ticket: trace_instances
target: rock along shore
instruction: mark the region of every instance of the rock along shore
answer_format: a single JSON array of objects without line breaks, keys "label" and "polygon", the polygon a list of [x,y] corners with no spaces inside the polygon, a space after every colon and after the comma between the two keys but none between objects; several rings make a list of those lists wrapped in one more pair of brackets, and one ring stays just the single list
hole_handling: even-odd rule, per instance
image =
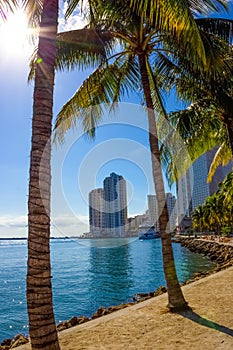
[{"label": "rock along shore", "polygon": [[[183,285],[188,284],[201,278],[213,273],[229,267],[233,265],[233,245],[226,244],[217,242],[204,239],[200,239],[183,237],[176,237],[173,242],[179,243],[191,251],[195,253],[204,254],[202,255],[208,256],[211,260],[216,262],[217,266],[212,270],[208,272],[201,273],[197,272],[193,278],[182,284]],[[112,306],[107,308],[101,307],[93,314],[91,318],[84,316],[77,317],[73,317],[69,320],[59,323],[57,327],[59,332],[72,327],[89,321],[96,318],[109,314],[113,312],[127,307],[137,303],[162,294],[166,292],[166,288],[162,286],[155,291],[148,293],[139,293],[132,297],[133,302],[126,303],[116,306]],[[0,350],[7,350],[15,348],[19,346],[28,342],[28,338],[23,335],[19,334],[12,339],[7,339],[3,340],[0,346]]]},{"label": "rock along shore", "polygon": [[[208,257],[213,261],[217,263],[217,267],[213,271],[218,271],[224,268],[229,267],[233,265],[233,245],[228,244],[220,241],[220,242],[216,241],[208,240],[208,236],[204,238],[195,238],[179,237],[175,238],[175,242],[179,243],[183,246],[187,248],[192,252],[202,254]],[[212,238],[213,240],[213,236],[209,236]]]}]

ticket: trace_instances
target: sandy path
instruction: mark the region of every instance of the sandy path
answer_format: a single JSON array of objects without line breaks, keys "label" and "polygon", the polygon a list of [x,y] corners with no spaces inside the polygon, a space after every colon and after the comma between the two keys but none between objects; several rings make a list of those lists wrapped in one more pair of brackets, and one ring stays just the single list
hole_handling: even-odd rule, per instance
[{"label": "sandy path", "polygon": [[[61,350],[121,350],[129,349],[136,350],[142,349],[171,350],[175,349],[190,350],[233,350],[233,267],[231,267],[183,287],[183,291],[186,299],[193,310],[180,314],[171,314],[166,311],[167,295],[165,294],[103,317],[69,329],[64,331],[59,334]],[[17,348],[17,350],[26,350],[30,349],[30,345],[25,345]]]}]

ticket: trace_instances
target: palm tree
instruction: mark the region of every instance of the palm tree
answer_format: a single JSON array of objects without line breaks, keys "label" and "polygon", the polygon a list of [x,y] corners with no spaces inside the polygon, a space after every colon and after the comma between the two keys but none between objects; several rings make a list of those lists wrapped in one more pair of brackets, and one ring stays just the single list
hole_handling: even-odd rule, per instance
[{"label": "palm tree", "polygon": [[[50,206],[51,168],[50,164],[51,154],[52,116],[54,80],[54,68],[56,64],[57,38],[59,38],[58,51],[62,49],[64,54],[73,55],[80,65],[93,66],[93,62],[101,62],[108,49],[109,34],[83,30],[68,33],[57,34],[58,8],[58,0],[35,1],[26,0],[25,7],[29,14],[34,25],[40,24],[40,30],[38,47],[32,61],[32,68],[29,76],[35,80],[32,128],[32,144],[30,162],[30,174],[28,208],[28,225],[29,229],[28,236],[28,258],[27,281],[27,299],[29,322],[29,330],[32,349],[58,350],[59,346],[56,325],[54,317],[52,295],[50,253]],[[62,70],[67,68],[66,64],[62,64],[58,67]],[[82,50],[85,45],[85,58]],[[72,59],[68,62],[72,67]]]},{"label": "palm tree", "polygon": [[51,151],[52,114],[53,102],[54,76],[54,70],[56,54],[56,42],[58,15],[58,0],[54,0],[34,1],[28,0],[24,2],[25,8],[32,17],[34,21],[40,20],[40,27],[38,47],[38,58],[35,70],[35,77],[33,101],[32,136],[31,143],[30,166],[29,192],[28,203],[28,251],[27,274],[27,302],[29,321],[29,332],[32,349],[56,350],[60,350],[58,339],[56,326],[53,309],[51,278],[50,251],[50,195],[51,173],[50,165]]},{"label": "palm tree", "polygon": [[[127,1],[101,1],[102,7],[92,8],[92,16],[97,10],[97,27],[110,32],[113,38],[117,39],[120,43],[118,52],[108,56],[106,62],[100,65],[96,69],[82,85],[75,94],[61,110],[56,121],[56,136],[61,142],[68,128],[75,126],[76,118],[82,118],[84,129],[92,134],[103,113],[102,103],[109,105],[119,101],[129,90],[141,89],[147,110],[149,129],[149,139],[151,152],[153,177],[160,215],[159,222],[162,240],[163,261],[168,291],[169,306],[171,310],[186,308],[187,304],[184,298],[178,282],[175,267],[170,234],[166,229],[169,218],[165,198],[164,185],[161,168],[161,158],[159,146],[157,126],[155,122],[157,117],[155,113],[167,117],[159,89],[159,83],[153,63],[157,54],[164,54],[169,51],[171,61],[179,58],[175,53],[181,46],[175,35],[176,31],[169,20],[170,32],[166,26],[168,22],[164,16],[159,22],[157,13],[153,13],[151,20],[137,14],[137,12],[131,9]],[[183,23],[189,21],[192,32],[198,40],[198,47],[194,66],[198,62],[204,66],[199,57],[205,58],[204,46],[188,6],[183,14]],[[171,2],[167,1],[164,11],[164,2],[160,4],[162,14],[168,18],[171,13]],[[190,57],[195,52],[190,49]],[[176,8],[172,13],[171,20],[173,18]],[[189,30],[186,35],[191,35]],[[90,110],[94,106],[99,106]],[[92,20],[92,29],[94,23]]]},{"label": "palm tree", "polygon": [[193,211],[192,216],[192,224],[194,229],[199,231],[200,232],[204,231],[203,230],[203,213],[202,206],[199,206]]},{"label": "palm tree", "polygon": [[[179,67],[175,66],[172,68],[173,74],[171,85],[175,83],[179,97],[191,103],[186,109],[177,112],[169,113],[169,119],[177,132],[178,131],[188,148],[190,156],[193,161],[206,152],[217,146],[218,150],[213,161],[209,172],[208,181],[211,181],[213,175],[219,164],[226,165],[233,157],[233,131],[232,112],[233,96],[232,92],[233,72],[232,32],[233,20],[215,19],[216,26],[222,24],[225,29],[225,33],[219,33],[220,37],[216,36],[214,39],[214,44],[220,47],[221,54],[226,64],[224,69],[216,73],[216,72],[209,75],[204,74],[196,76],[189,67]],[[175,165],[171,158],[165,155],[167,159],[166,163],[168,176],[171,182],[176,179],[175,172]],[[183,172],[188,169],[184,167]],[[213,24],[213,20],[208,22]],[[165,84],[169,85],[168,80]],[[203,20],[204,23],[208,20]],[[223,39],[227,40],[224,43]]]},{"label": "palm tree", "polygon": [[192,214],[193,225],[195,229],[201,228],[209,231],[218,233],[225,232],[226,228],[232,230],[232,218],[233,208],[232,204],[233,192],[233,171],[226,176],[223,182],[219,186],[218,191],[211,196],[208,197],[203,205],[197,207]]}]

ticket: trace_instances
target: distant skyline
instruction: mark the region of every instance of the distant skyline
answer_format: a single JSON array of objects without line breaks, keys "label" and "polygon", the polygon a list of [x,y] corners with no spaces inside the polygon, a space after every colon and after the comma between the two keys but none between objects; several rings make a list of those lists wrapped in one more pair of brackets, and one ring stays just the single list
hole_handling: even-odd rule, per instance
[{"label": "distant skyline", "polygon": [[[129,217],[146,211],[148,194],[154,194],[151,171],[150,155],[148,149],[148,141],[146,117],[142,117],[142,107],[133,105],[139,103],[139,99],[136,93],[132,93],[128,101],[129,105],[123,104],[118,114],[111,118],[107,115],[97,131],[96,140],[88,141],[86,137],[79,133],[71,131],[67,136],[65,144],[54,149],[53,162],[52,216],[52,235],[62,236],[79,234],[88,231],[88,194],[91,189],[101,187],[102,181],[109,173],[114,172],[122,175],[127,180]],[[23,47],[8,51],[0,44],[0,62],[1,112],[0,165],[0,192],[1,196],[0,205],[0,237],[27,237],[27,197],[28,187],[32,108],[33,83],[27,84],[28,69],[28,51]],[[56,74],[54,102],[54,118],[66,101],[73,95],[77,88],[90,72],[90,70],[85,72],[75,71],[70,73],[64,72]],[[80,17],[77,13],[69,19],[69,23],[65,24],[64,17],[62,17],[63,1],[60,1],[60,31],[72,28],[80,23]],[[181,105],[172,97],[165,101],[167,110],[178,110]],[[143,120],[142,126],[135,125],[135,121],[127,120],[131,118]],[[175,193],[175,189],[170,190],[166,184],[166,192]],[[69,138],[75,140],[69,148]],[[64,157],[64,153],[68,146],[68,152]],[[230,16],[224,16],[232,19],[232,10]]]}]

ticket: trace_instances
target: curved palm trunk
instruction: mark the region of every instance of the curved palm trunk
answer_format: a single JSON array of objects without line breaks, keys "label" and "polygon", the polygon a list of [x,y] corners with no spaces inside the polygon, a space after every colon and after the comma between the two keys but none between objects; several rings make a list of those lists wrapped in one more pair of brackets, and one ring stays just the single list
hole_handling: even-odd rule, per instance
[{"label": "curved palm trunk", "polygon": [[152,162],[153,179],[158,202],[158,212],[161,213],[159,217],[159,221],[162,243],[162,250],[164,271],[167,285],[168,295],[168,308],[173,311],[187,308],[187,303],[185,300],[177,278],[170,234],[167,230],[167,226],[169,219],[165,195],[164,184],[162,173],[160,153],[158,141],[154,110],[146,64],[145,56],[143,54],[139,56],[139,63],[140,67],[141,81],[146,102],[149,126],[149,138]]},{"label": "curved palm trunk", "polygon": [[50,163],[51,155],[51,146],[50,142],[52,126],[53,93],[54,81],[54,66],[56,54],[56,47],[55,40],[57,32],[58,8],[58,0],[45,0],[43,6],[43,10],[41,19],[38,52],[38,60],[36,68],[35,79],[32,130],[32,142],[30,160],[30,180],[29,184],[28,215],[28,256],[27,279],[27,301],[29,321],[29,332],[32,349],[56,350],[60,349],[58,341],[57,332],[53,311],[51,277],[50,254],[50,197],[51,175]]}]

